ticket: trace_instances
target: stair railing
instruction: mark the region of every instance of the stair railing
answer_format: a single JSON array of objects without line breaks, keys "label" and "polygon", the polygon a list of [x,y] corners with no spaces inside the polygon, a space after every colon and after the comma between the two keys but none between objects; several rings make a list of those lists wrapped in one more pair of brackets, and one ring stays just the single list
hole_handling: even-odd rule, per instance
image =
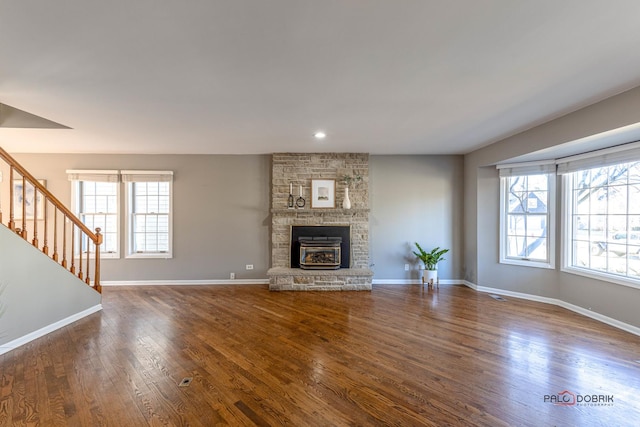
[{"label": "stair railing", "polygon": [[[0,223],[5,225],[29,242],[28,229],[32,230],[31,244],[97,291],[101,293],[100,276],[100,246],[103,241],[100,227],[94,233],[20,164],[0,146],[0,157],[9,167],[8,185],[1,184],[0,189],[8,186],[9,201],[8,218],[3,216],[4,204],[0,204]],[[94,271],[93,284],[90,276],[91,246],[93,246]],[[0,191],[0,195],[8,193]],[[83,251],[86,255],[83,261]],[[76,256],[79,262],[76,266]]]}]

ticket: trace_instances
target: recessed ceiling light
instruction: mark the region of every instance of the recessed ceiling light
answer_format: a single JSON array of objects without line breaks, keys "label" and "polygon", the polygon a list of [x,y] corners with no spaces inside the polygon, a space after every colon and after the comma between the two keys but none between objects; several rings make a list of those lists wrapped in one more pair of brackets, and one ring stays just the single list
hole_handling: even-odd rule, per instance
[{"label": "recessed ceiling light", "polygon": [[322,131],[318,131],[314,133],[314,136],[315,138],[320,140],[326,138],[326,133]]}]

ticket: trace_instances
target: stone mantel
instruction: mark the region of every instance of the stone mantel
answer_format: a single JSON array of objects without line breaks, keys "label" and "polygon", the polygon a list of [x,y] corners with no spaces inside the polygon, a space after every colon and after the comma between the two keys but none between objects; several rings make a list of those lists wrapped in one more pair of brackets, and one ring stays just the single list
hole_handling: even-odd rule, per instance
[{"label": "stone mantel", "polygon": [[327,214],[350,215],[365,213],[369,213],[371,209],[365,208],[357,208],[345,209],[341,208],[327,209],[290,209],[286,208],[284,209],[271,209],[271,213],[277,215],[286,215],[290,216],[303,215],[323,215]]}]

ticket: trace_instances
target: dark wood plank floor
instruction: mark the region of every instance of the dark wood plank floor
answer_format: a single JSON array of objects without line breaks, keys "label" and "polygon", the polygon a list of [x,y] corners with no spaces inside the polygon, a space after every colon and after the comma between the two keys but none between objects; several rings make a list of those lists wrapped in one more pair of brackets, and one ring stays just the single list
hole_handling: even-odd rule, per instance
[{"label": "dark wood plank floor", "polygon": [[[472,425],[501,426],[636,426],[640,421],[640,338],[558,307],[510,298],[504,303],[462,286],[444,286],[437,290],[422,290],[420,286],[375,286],[372,292],[271,293],[262,285],[201,287],[121,287],[104,289],[103,310],[0,357],[0,426],[38,426],[275,425],[308,426],[377,425],[417,426]],[[564,390],[576,394],[582,405],[561,406],[545,401],[545,396],[556,396]],[[595,395],[610,396],[614,402],[584,403]],[[194,378],[189,387],[177,387],[184,377]]]}]

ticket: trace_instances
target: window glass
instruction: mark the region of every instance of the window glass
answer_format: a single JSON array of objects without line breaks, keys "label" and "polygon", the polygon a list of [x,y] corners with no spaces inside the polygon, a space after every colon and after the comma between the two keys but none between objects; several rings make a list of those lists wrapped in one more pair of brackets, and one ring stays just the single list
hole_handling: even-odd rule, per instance
[{"label": "window glass", "polygon": [[533,266],[552,266],[552,247],[550,240],[552,218],[553,188],[555,184],[554,175],[546,173],[531,175],[517,175],[502,177],[502,188],[503,212],[501,216],[502,223],[501,230],[502,235],[501,244],[501,262],[516,262],[520,264],[529,264]]},{"label": "window glass", "polygon": [[[113,257],[118,255],[119,251],[118,212],[118,182],[106,182],[78,181],[77,192],[78,217],[90,230],[95,231],[96,228],[100,228],[103,236],[103,242],[100,249],[102,254],[107,257]],[[82,251],[87,251],[87,241],[82,241]]]},{"label": "window glass", "polygon": [[129,227],[130,233],[130,254],[171,254],[170,226],[171,202],[171,182],[128,182],[128,189],[131,202],[129,216],[131,222]]},{"label": "window glass", "polygon": [[585,271],[592,271],[637,280],[640,276],[640,162],[634,162],[594,168],[570,173],[568,178],[565,182],[570,199],[568,228],[567,230],[569,255],[566,263],[568,268],[573,268]]}]

